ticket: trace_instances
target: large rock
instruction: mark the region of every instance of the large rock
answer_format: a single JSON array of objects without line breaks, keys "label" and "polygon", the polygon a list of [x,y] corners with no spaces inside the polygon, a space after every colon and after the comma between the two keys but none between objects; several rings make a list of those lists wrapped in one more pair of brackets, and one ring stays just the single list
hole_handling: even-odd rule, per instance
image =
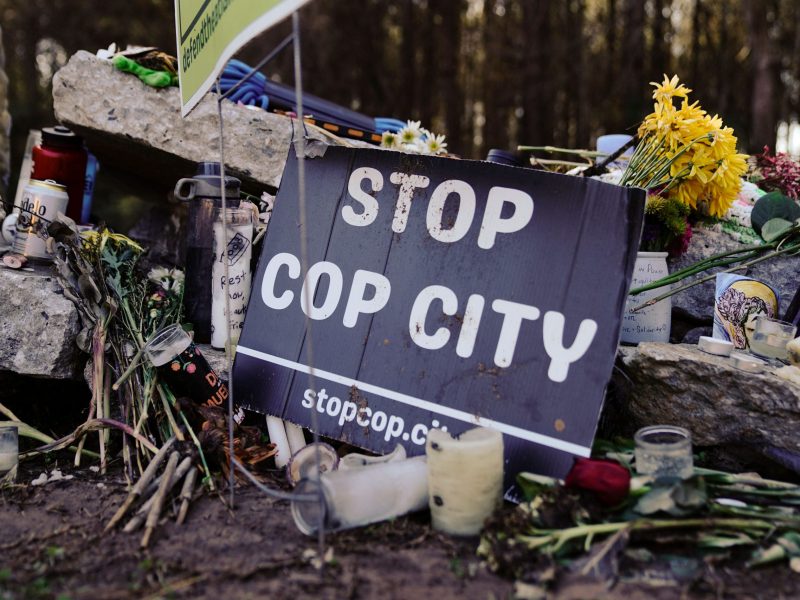
[{"label": "large rock", "polygon": [[[104,166],[129,172],[169,187],[174,185],[177,178],[194,172],[196,162],[216,159],[219,154],[219,125],[216,94],[208,94],[186,118],[181,118],[178,88],[154,89],[144,84],[135,76],[118,71],[110,64],[85,51],[78,51],[56,74],[53,81],[54,114],[60,122],[81,134]],[[293,119],[224,101],[223,108],[226,165],[231,174],[241,178],[246,189],[278,188],[295,126]],[[310,128],[306,131],[311,139],[329,139]]]},{"label": "large rock", "polygon": [[87,357],[76,347],[75,338],[80,329],[78,313],[72,302],[63,296],[61,288],[48,267],[37,267],[35,271],[15,271],[0,267],[0,296],[3,300],[0,309],[0,370],[15,372],[19,374],[61,379],[79,379],[82,365]]},{"label": "large rock", "polygon": [[[781,256],[757,264],[744,271],[735,272],[761,281],[773,287],[780,297],[780,315],[784,314],[800,284],[800,256],[789,257]],[[736,249],[743,246],[727,234],[707,228],[697,228],[694,233],[688,251],[678,259],[669,263],[671,273],[718,253]],[[715,282],[711,281],[694,287],[672,296],[673,308],[680,308],[696,319],[713,319]]]},{"label": "large rock", "polygon": [[615,381],[619,402],[623,403],[630,420],[626,426],[632,429],[652,424],[674,424],[690,429],[695,444],[706,446],[750,444],[755,447],[776,447],[800,453],[800,387],[776,376],[772,367],[761,374],[746,373],[733,367],[729,359],[711,355],[698,350],[696,346],[680,344],[643,343],[636,347],[621,347]]}]

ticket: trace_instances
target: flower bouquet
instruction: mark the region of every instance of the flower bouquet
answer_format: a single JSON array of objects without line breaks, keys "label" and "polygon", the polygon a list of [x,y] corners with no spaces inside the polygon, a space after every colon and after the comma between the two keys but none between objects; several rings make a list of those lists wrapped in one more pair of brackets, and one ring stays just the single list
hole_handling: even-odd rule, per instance
[{"label": "flower bouquet", "polygon": [[418,154],[437,155],[447,154],[447,145],[444,135],[437,135],[421,126],[421,122],[409,120],[403,128],[396,132],[387,131],[382,134],[381,147],[391,149]]},{"label": "flower bouquet", "polygon": [[736,144],[737,140],[730,127],[726,127],[717,115],[711,116],[699,106],[699,102],[690,103],[688,96],[691,90],[679,82],[678,76],[670,78],[665,75],[661,83],[653,82],[654,111],[644,119],[638,130],[639,142],[626,169],[621,176],[620,185],[634,186],[646,189],[648,193],[641,250],[650,251],[667,251],[674,257],[686,251],[691,235],[690,218],[703,216],[722,217],[734,202],[741,187],[741,177],[747,170],[746,155],[737,153]]}]

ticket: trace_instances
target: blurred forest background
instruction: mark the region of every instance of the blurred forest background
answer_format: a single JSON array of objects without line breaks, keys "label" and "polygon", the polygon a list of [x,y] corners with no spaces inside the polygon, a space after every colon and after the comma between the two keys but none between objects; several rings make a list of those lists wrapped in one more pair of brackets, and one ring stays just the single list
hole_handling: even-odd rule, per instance
[{"label": "blurred forest background", "polygon": [[[489,148],[514,148],[518,143],[590,148],[599,134],[631,131],[651,108],[649,83],[666,73],[679,75],[707,111],[720,114],[736,130],[742,151],[759,152],[764,145],[784,147],[797,133],[796,121],[800,110],[800,0],[314,0],[301,11],[304,81],[307,91],[373,116],[419,119],[435,132],[447,134],[450,151],[466,157],[483,158]],[[96,0],[0,0],[0,11],[13,121],[13,168],[16,174],[28,129],[52,124],[51,83],[53,74],[78,49],[94,50],[111,44],[155,45],[175,53],[173,0],[127,0],[121,3]],[[250,43],[238,57],[253,65],[290,31],[288,21]],[[264,72],[284,82],[292,82],[291,52],[286,51]]]}]

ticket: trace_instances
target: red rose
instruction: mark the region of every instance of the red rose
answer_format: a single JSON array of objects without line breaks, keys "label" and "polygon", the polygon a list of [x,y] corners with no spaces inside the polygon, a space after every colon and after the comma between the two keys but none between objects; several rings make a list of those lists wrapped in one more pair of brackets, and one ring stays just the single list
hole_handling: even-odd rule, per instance
[{"label": "red rose", "polygon": [[565,486],[569,488],[576,488],[592,492],[601,503],[610,506],[616,506],[628,496],[631,478],[629,471],[615,460],[599,459],[575,458],[573,466],[565,479]]}]

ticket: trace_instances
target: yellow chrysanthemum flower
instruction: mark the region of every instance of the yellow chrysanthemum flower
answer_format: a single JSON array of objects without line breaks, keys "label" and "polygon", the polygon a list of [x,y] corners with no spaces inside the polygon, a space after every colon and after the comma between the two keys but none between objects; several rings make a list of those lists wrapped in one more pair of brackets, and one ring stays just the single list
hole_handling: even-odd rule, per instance
[{"label": "yellow chrysanthemum flower", "polygon": [[[691,90],[679,82],[677,75],[670,78],[665,75],[661,83],[652,82],[655,89],[653,93],[654,111],[644,119],[637,132],[641,140],[622,179],[623,184],[655,189],[695,209],[699,208],[707,214],[722,217],[735,199],[741,186],[741,177],[747,170],[747,156],[736,152],[737,141],[732,128],[724,126],[722,119],[717,115],[710,116],[702,109],[697,101],[690,103],[688,96]],[[676,98],[680,99],[680,107],[676,106]]]},{"label": "yellow chrysanthemum flower", "polygon": [[679,83],[679,79],[677,74],[670,79],[665,73],[663,83],[650,82],[656,88],[652,97],[658,102],[671,102],[672,97],[686,97],[692,90]]}]

